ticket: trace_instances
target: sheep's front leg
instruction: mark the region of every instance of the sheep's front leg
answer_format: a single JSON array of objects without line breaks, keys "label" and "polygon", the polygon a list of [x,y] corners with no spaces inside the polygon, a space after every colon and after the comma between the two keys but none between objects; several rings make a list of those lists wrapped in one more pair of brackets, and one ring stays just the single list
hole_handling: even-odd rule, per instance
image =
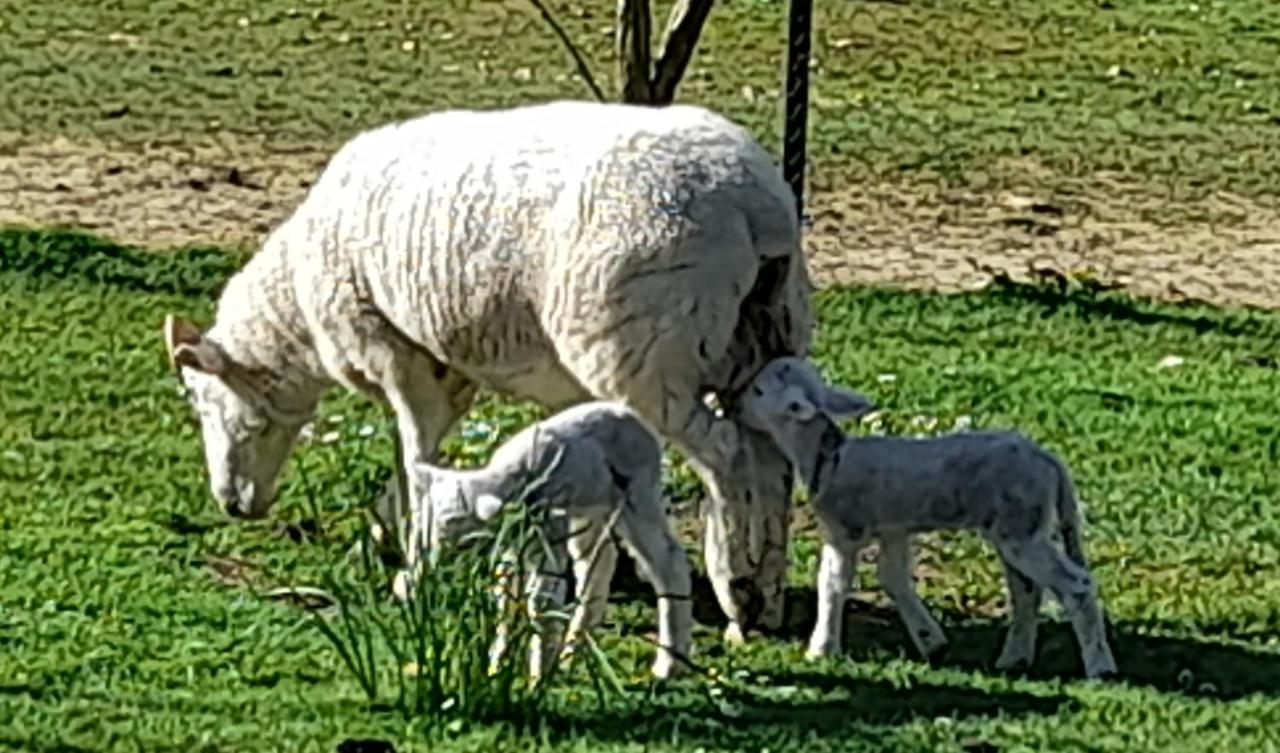
[{"label": "sheep's front leg", "polygon": [[770,629],[780,628],[784,616],[791,473],[789,466],[774,444],[763,435],[747,429],[736,421],[716,417],[700,403],[679,430],[666,433],[682,450],[706,487],[707,497],[703,507],[705,564],[718,600],[729,621],[724,634],[729,643],[742,643],[748,630],[757,625]]},{"label": "sheep's front leg", "polygon": [[842,647],[842,637],[844,610],[848,591],[854,575],[859,542],[839,541],[828,538],[823,547],[817,585],[817,597],[818,601],[816,623],[808,645],[807,656],[812,659],[838,654]]},{"label": "sheep's front leg", "polygon": [[403,555],[404,565],[412,571],[418,562],[422,548],[429,544],[429,515],[420,515],[415,501],[424,499],[426,490],[419,487],[420,482],[413,470],[414,463],[437,460],[439,443],[469,405],[475,391],[475,386],[457,376],[435,381],[430,376],[430,362],[420,362],[413,366],[395,370],[388,386],[382,390],[395,415],[401,455],[398,459],[398,471],[406,481],[409,499],[402,499],[397,483],[394,493],[385,496],[377,515],[386,528],[380,544],[384,549],[396,548]]},{"label": "sheep's front leg", "polygon": [[945,633],[919,596],[914,584],[913,561],[909,537],[904,534],[893,533],[880,536],[880,550],[877,561],[877,574],[882,586],[893,600],[910,638],[922,657],[929,659],[936,657],[947,645]]}]

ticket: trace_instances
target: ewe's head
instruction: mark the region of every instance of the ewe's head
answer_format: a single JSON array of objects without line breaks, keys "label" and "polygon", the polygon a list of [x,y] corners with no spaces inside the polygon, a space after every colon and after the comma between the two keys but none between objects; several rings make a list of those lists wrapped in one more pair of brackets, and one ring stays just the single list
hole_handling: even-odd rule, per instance
[{"label": "ewe's head", "polygon": [[875,409],[870,399],[858,393],[829,385],[824,381],[814,366],[806,360],[795,357],[773,359],[758,373],[738,397],[742,420],[749,426],[776,435],[786,435],[822,415],[832,420],[859,417]]},{"label": "ewe's head", "polygon": [[268,385],[263,375],[233,360],[218,343],[201,334],[197,326],[169,315],[165,320],[164,331],[168,355],[199,418],[211,491],[223,511],[234,517],[259,518],[267,513],[274,499],[278,477],[294,440],[311,413],[285,413],[273,407],[267,397]]},{"label": "ewe's head", "polygon": [[471,531],[500,513],[503,506],[502,499],[490,494],[474,494],[460,472],[426,463],[417,462],[413,466],[415,475],[412,494],[415,499],[412,509],[420,510],[422,525],[430,524],[429,545],[434,548],[444,541],[454,540]]}]

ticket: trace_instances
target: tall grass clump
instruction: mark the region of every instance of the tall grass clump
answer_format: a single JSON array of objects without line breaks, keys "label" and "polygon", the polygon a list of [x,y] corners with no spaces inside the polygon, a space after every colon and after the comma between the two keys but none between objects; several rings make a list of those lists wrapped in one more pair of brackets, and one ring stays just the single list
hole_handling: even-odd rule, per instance
[{"label": "tall grass clump", "polygon": [[[403,601],[391,597],[386,570],[379,565],[367,526],[360,536],[358,564],[327,573],[325,587],[333,598],[334,608],[313,613],[313,620],[374,707],[390,707],[431,727],[455,728],[466,723],[506,722],[524,728],[545,715],[566,659],[556,653],[536,683],[530,674],[530,650],[539,630],[551,625],[560,636],[576,604],[567,597],[563,608],[530,614],[526,574],[548,560],[557,528],[552,523],[560,512],[536,500],[545,475],[521,486],[523,490],[495,519],[474,527],[443,546],[424,553],[412,591]],[[616,670],[591,637],[585,635],[586,651],[578,651],[599,703],[624,692]],[[493,651],[500,626],[506,628],[502,651]]]}]

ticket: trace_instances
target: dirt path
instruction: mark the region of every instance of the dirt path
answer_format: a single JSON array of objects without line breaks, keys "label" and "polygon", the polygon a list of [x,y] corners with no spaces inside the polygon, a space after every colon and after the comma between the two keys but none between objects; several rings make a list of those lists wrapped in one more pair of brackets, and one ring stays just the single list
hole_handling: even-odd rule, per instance
[{"label": "dirt path", "polygon": [[[1221,194],[1175,213],[1189,219],[1172,226],[1140,218],[1171,215],[1168,205],[1154,207],[1152,198],[1104,175],[1065,196],[1039,196],[1010,192],[983,194],[947,192],[932,187],[870,186],[816,194],[810,199],[813,224],[806,241],[818,283],[884,283],[914,288],[952,290],[982,286],[997,270],[1025,280],[1031,268],[1050,268],[1065,273],[1087,273],[1145,296],[1280,309],[1280,210]],[[106,145],[57,139],[44,143],[22,145],[0,152],[0,223],[74,225],[129,244],[160,248],[189,244],[252,246],[301,199],[328,155],[317,151],[281,152],[244,140],[184,149],[156,148],[142,153],[114,149]]]}]

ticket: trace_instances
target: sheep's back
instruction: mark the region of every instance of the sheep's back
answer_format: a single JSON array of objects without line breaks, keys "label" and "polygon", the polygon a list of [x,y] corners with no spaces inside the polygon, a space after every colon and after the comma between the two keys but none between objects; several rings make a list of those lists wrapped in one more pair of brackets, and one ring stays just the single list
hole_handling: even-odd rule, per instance
[{"label": "sheep's back", "polygon": [[316,279],[353,279],[389,321],[443,361],[501,389],[507,376],[535,371],[604,339],[635,341],[665,326],[688,325],[691,306],[708,307],[704,328],[724,330],[711,349],[726,349],[739,303],[755,281],[761,257],[782,257],[799,251],[793,200],[765,151],[740,128],[701,108],[681,106],[660,109],[563,101],[506,111],[437,113],[363,133],[340,150],[292,221],[305,229],[306,241],[293,251]]}]

